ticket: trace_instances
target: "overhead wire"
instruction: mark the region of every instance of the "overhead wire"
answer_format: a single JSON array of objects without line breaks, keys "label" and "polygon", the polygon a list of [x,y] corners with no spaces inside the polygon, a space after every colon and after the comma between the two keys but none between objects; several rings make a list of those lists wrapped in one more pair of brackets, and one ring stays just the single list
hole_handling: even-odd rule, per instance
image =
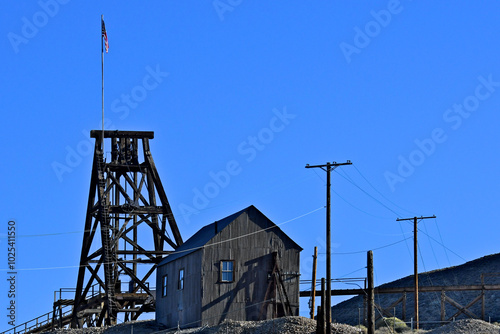
[{"label": "overhead wire", "polygon": [[[264,232],[271,229],[282,226],[291,222],[299,219],[314,213],[325,208],[322,206],[303,214],[290,219],[281,223],[253,232],[249,233],[211,244],[198,247],[195,247],[181,251],[178,251],[179,253],[195,251],[206,247],[210,247],[232,241],[243,238],[248,236],[253,235]],[[33,270],[56,269],[62,269],[83,267],[87,264],[83,265],[79,265],[59,267],[34,268],[16,268],[16,271],[29,270]],[[0,269],[0,271],[10,271],[10,269]]]},{"label": "overhead wire", "polygon": [[[434,249],[433,244],[430,239],[428,236],[428,238],[431,249],[432,252],[437,266],[440,267],[439,262],[437,258],[436,253]],[[426,231],[426,233],[428,233],[427,224],[424,224],[424,227]]]},{"label": "overhead wire", "polygon": [[[342,171],[347,175],[345,176],[341,174],[335,169],[333,170],[337,172],[338,176],[339,175],[356,187],[361,191],[388,210],[395,214],[397,215],[395,216],[400,216],[400,214],[386,205],[363,189],[355,182],[354,181],[342,168]],[[412,258],[412,255],[408,244],[407,241],[409,238],[405,238],[405,239],[395,243],[396,244],[404,241],[409,254],[410,258]],[[399,224],[402,235],[404,235],[405,234],[400,224]],[[320,179],[324,181],[318,173],[314,170],[316,174]],[[367,251],[360,251],[358,252],[350,253],[352,254],[361,253]],[[343,199],[339,194],[338,196],[342,199]],[[359,209],[357,209],[361,211],[363,210]]]},{"label": "overhead wire", "polygon": [[366,195],[393,213],[397,216],[399,216],[399,213],[394,210],[386,205],[363,189],[357,184],[353,181],[349,180],[350,179],[346,177],[335,170],[334,170],[336,173],[353,185],[361,191]]},{"label": "overhead wire", "polygon": [[[435,220],[438,233],[444,252],[448,262],[449,267],[453,266],[452,265],[449,256],[447,247],[445,247],[441,232],[439,226],[439,220],[436,218]],[[460,293],[461,303],[464,304],[465,302],[464,292],[462,290]],[[459,280],[456,273],[454,273],[454,281],[455,285],[459,285]]]},{"label": "overhead wire", "polygon": [[[410,249],[410,248],[407,242],[405,240],[405,244],[409,254],[410,258],[412,258],[413,257],[411,252]],[[398,221],[398,225],[400,229],[402,234],[404,234],[403,228],[402,227],[400,223]]]},{"label": "overhead wire", "polygon": [[[402,240],[378,247],[371,249],[369,249],[373,251],[378,250],[392,246],[403,242],[406,240],[411,238],[412,237],[407,237]],[[344,252],[332,252],[332,254],[337,255],[347,255],[365,253],[369,251],[370,250],[361,250],[363,251]],[[318,253],[321,254],[325,254],[323,253]]]},{"label": "overhead wire", "polygon": [[418,231],[426,235],[435,242],[437,243],[455,255],[464,261],[468,261],[460,255],[449,248],[442,243],[437,240],[429,235],[424,231],[420,229],[418,229]]},{"label": "overhead wire", "polygon": [[356,166],[357,165],[353,165],[353,166],[355,169],[364,180],[381,196],[386,200],[398,208],[402,210],[412,214],[416,214],[415,212],[408,210],[400,206],[389,199],[385,196],[375,187],[373,185],[361,172]]},{"label": "overhead wire", "polygon": [[446,247],[444,247],[444,242],[440,231],[438,219],[436,217],[435,222],[436,220],[436,225],[439,237],[443,246],[443,247],[449,266],[451,266],[451,262],[449,258],[448,252]]},{"label": "overhead wire", "polygon": [[[347,200],[337,192],[335,190],[331,189],[330,189],[334,194],[346,203],[355,209],[365,214],[378,219],[387,219],[387,217],[381,217],[370,213],[358,207]],[[322,176],[317,173],[316,169],[313,169],[314,173],[326,184],[326,182],[323,178]]]}]

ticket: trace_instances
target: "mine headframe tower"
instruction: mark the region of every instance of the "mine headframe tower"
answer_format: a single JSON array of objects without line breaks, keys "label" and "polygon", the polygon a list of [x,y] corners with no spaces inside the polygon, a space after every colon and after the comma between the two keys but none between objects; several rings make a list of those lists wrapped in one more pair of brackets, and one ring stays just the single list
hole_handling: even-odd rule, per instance
[{"label": "mine headframe tower", "polygon": [[[90,327],[115,324],[119,312],[124,314],[124,321],[136,320],[141,313],[154,311],[155,291],[149,286],[148,281],[155,269],[155,264],[183,243],[163,186],[161,182],[150,151],[149,139],[154,138],[154,132],[122,131],[100,131],[92,130],[91,136],[95,141],[90,187],[79,270],[71,320],[71,327]],[[109,163],[104,157],[104,139],[111,139],[111,155]],[[129,281],[126,289],[121,289],[123,276]],[[142,144],[142,157],[139,156]],[[167,227],[171,232],[172,238],[167,231]]]}]

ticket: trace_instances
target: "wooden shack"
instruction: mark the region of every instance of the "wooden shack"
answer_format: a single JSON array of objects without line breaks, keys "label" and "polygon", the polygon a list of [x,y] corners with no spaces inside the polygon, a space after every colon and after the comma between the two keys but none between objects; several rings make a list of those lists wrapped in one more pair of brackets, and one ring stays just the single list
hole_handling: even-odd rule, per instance
[{"label": "wooden shack", "polygon": [[239,320],[261,320],[290,315],[299,315],[299,257],[302,249],[277,226],[256,208],[251,206],[238,212],[204,227],[196,233],[174,252],[161,261],[157,267],[157,276],[156,321],[168,327],[190,327],[219,324],[226,319]]}]

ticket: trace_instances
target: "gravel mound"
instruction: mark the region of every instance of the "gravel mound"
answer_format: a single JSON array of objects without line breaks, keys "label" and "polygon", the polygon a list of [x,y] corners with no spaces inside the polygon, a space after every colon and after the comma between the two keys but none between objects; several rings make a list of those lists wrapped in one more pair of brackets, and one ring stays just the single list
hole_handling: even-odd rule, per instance
[{"label": "gravel mound", "polygon": [[[133,332],[135,334],[200,334],[295,334],[314,334],[316,330],[316,321],[303,317],[295,316],[293,317],[285,317],[271,320],[257,321],[236,321],[228,320],[217,326],[186,329],[182,330],[167,330],[160,326],[153,320],[130,322],[109,327],[74,329],[59,329],[45,333],[50,334],[129,334]],[[360,334],[359,330],[351,326],[334,323],[332,326],[332,333],[337,334]]]},{"label": "gravel mound", "polygon": [[[141,321],[127,322],[106,328],[102,334],[129,334],[131,333],[136,334],[147,334],[156,332],[164,330],[165,327],[157,324],[155,320],[145,320]],[[100,332],[95,334],[101,334]]]},{"label": "gravel mound", "polygon": [[155,320],[139,320],[141,321],[128,322],[107,327],[97,327],[77,329],[56,329],[52,331],[44,332],[44,334],[129,334],[133,332],[135,334],[147,334],[157,332],[163,330],[164,332],[164,327],[157,324]]},{"label": "gravel mound", "polygon": [[[227,333],[242,334],[265,334],[269,333],[298,334],[314,334],[316,330],[316,321],[308,318],[295,316],[297,317],[286,317],[270,320],[252,322],[242,321],[227,321],[218,326],[212,328],[208,328],[204,331],[198,333],[209,334],[223,334]],[[340,324],[332,324],[332,333],[341,334],[359,334],[358,330],[352,326]]]},{"label": "gravel mound", "polygon": [[448,324],[428,332],[428,334],[500,334],[500,327],[481,320],[471,319],[465,319]]}]

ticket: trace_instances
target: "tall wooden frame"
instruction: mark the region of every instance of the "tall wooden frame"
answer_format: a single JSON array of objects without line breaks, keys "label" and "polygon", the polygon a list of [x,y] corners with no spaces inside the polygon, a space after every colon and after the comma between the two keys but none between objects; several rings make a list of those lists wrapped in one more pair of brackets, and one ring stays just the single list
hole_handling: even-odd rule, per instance
[{"label": "tall wooden frame", "polygon": [[[142,313],[154,310],[154,292],[149,286],[147,282],[155,270],[155,264],[183,243],[163,186],[161,182],[150,151],[149,140],[154,138],[154,132],[122,131],[98,131],[92,130],[91,136],[95,141],[91,180],[80,262],[71,323],[72,327],[86,327],[116,324],[118,311],[125,313],[123,321],[134,320]],[[104,139],[110,139],[111,147],[111,156],[108,163],[104,158],[103,143]],[[121,291],[122,276],[128,280],[128,289]],[[145,235],[153,240],[153,246],[149,245],[145,242]],[[147,268],[140,274],[137,265],[144,264]],[[141,141],[143,156],[139,156]],[[172,236],[167,231],[167,224]]]}]

